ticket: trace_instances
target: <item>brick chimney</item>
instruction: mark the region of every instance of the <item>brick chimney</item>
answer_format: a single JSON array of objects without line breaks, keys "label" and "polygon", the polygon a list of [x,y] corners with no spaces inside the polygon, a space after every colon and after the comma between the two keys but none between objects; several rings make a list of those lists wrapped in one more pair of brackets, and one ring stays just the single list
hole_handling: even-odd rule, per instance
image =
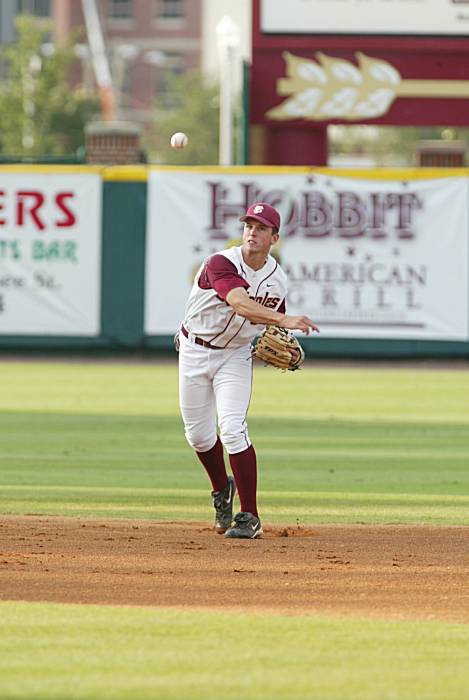
[{"label": "brick chimney", "polygon": [[417,145],[417,165],[423,167],[465,167],[466,142],[454,140],[432,140],[420,141]]},{"label": "brick chimney", "polygon": [[86,161],[91,164],[133,164],[142,162],[141,139],[141,130],[139,126],[130,122],[119,122],[92,122],[85,127]]}]

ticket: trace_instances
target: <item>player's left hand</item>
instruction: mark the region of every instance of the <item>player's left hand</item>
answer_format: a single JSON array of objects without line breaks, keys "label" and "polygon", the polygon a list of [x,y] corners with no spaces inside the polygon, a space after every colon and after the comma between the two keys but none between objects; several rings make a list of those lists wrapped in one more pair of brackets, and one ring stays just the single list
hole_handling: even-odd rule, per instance
[{"label": "player's left hand", "polygon": [[279,326],[269,325],[252,344],[252,353],[253,357],[282,370],[288,370],[293,371],[299,369],[305,358],[305,354],[303,349],[295,336],[288,330]]}]

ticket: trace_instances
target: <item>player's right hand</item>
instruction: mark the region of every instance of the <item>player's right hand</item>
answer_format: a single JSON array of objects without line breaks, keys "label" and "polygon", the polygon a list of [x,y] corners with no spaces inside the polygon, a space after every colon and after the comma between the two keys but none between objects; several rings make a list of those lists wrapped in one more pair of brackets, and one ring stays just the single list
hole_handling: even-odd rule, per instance
[{"label": "player's right hand", "polygon": [[293,316],[285,315],[284,320],[281,325],[286,328],[290,330],[298,330],[302,331],[308,335],[312,332],[316,332],[319,333],[320,331],[318,327],[309,317],[304,315],[300,316]]}]

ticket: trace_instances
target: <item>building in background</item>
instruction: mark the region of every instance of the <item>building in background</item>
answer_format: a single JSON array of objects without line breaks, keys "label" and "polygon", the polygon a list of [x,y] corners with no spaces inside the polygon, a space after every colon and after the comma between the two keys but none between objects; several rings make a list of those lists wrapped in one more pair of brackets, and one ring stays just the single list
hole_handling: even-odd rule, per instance
[{"label": "building in background", "polygon": [[[118,119],[136,122],[145,128],[157,120],[159,112],[171,108],[177,98],[171,91],[171,77],[189,70],[201,69],[202,0],[96,0],[96,6],[99,15],[115,90]],[[82,3],[77,0],[52,0],[52,13],[55,41],[62,41],[80,27],[85,27]],[[86,32],[76,47],[80,63],[75,79],[90,84],[94,81]]]},{"label": "building in background", "polygon": [[217,28],[223,18],[230,17],[239,37],[233,61],[232,99],[239,113],[242,104],[243,78],[243,62],[249,63],[252,51],[251,19],[252,15],[252,0],[91,0],[9,0],[0,2],[0,43],[13,43],[15,39],[15,19],[18,14],[26,13],[50,20],[52,27],[49,48],[54,43],[63,43],[73,35],[77,59],[70,75],[73,86],[81,85],[92,93],[98,87],[86,27],[84,5],[93,5],[99,18],[100,31],[103,37],[112,85],[113,120],[132,123],[149,133],[167,113],[180,105],[180,98],[174,91],[173,77],[194,70],[199,71],[212,83],[223,83],[222,68],[223,63],[217,38]]},{"label": "building in background", "polygon": [[[173,101],[169,88],[170,76],[197,68],[210,79],[217,81],[219,77],[219,56],[216,39],[216,26],[225,15],[229,15],[240,30],[239,61],[250,61],[252,53],[252,0],[95,0],[105,38],[108,56],[121,95],[120,106],[125,117],[144,122],[148,120],[147,112],[154,110],[154,99],[160,100],[163,108]],[[0,4],[0,43],[12,43],[15,39],[15,18],[17,14],[26,13],[52,20],[54,40],[64,41],[69,34],[85,26],[81,0],[3,0]],[[86,35],[77,43],[77,55],[80,64],[74,78],[91,86],[94,81]]]},{"label": "building in background", "polygon": [[0,3],[0,44],[9,44],[14,42],[15,38],[15,18],[17,14],[24,13],[28,13],[34,15],[39,18],[50,18],[51,14],[51,8],[52,0],[2,0]]}]

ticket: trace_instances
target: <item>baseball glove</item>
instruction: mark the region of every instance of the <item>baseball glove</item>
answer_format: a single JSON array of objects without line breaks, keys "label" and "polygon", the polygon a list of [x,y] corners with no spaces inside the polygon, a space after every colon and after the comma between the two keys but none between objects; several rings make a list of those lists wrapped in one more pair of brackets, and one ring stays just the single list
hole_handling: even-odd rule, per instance
[{"label": "baseball glove", "polygon": [[303,349],[295,336],[287,329],[269,324],[265,329],[252,343],[252,355],[253,357],[284,371],[287,370],[293,371],[299,369],[305,358],[305,354]]}]

